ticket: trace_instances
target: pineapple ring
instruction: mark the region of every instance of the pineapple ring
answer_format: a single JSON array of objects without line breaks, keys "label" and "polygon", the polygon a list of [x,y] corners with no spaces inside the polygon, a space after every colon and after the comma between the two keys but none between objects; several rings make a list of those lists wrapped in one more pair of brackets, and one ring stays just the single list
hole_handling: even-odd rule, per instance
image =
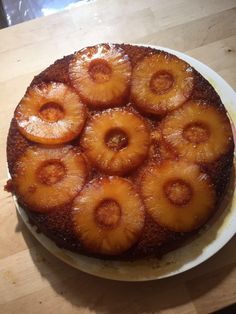
[{"label": "pineapple ring", "polygon": [[15,118],[17,122],[19,130],[26,138],[32,141],[44,144],[55,144],[64,143],[72,140],[79,135],[84,125],[86,118],[86,109],[84,105],[80,100],[78,95],[68,86],[62,83],[51,82],[51,83],[36,85],[28,89],[27,92],[16,109],[15,114]]},{"label": "pineapple ring", "polygon": [[212,162],[218,159],[222,155],[227,152],[232,144],[233,138],[230,123],[226,115],[214,106],[200,101],[188,101],[184,106],[166,117],[163,121],[161,127],[164,140],[176,150],[181,157],[194,162]]},{"label": "pineapple ring", "polygon": [[163,52],[156,54],[147,56],[144,59],[137,63],[133,70],[131,85],[131,98],[134,103],[140,110],[157,115],[163,115],[175,109],[183,104],[189,97],[193,88],[193,75],[192,68],[185,62],[176,57]]},{"label": "pineapple ring", "polygon": [[60,148],[32,147],[28,148],[22,156],[17,162],[14,169],[13,182],[15,191],[21,202],[27,206],[30,210],[38,212],[48,212],[58,208],[73,200],[84,184],[87,174],[87,169],[85,161],[82,155],[76,151],[77,150],[68,145]]},{"label": "pineapple ring", "polygon": [[175,232],[189,232],[198,228],[209,218],[214,210],[216,197],[215,191],[209,178],[205,173],[201,172],[198,165],[183,161],[172,161],[168,160],[160,164],[148,167],[146,170],[141,180],[141,192],[143,196],[144,203],[147,211],[157,223]]},{"label": "pineapple ring", "polygon": [[145,215],[142,202],[139,195],[135,190],[132,183],[129,180],[117,177],[104,177],[92,181],[86,185],[75,199],[73,203],[73,218],[75,231],[81,241],[86,249],[93,253],[111,255],[117,255],[126,251],[135,244],[143,228],[145,219]]},{"label": "pineapple ring", "polygon": [[132,170],[141,164],[148,153],[150,140],[149,130],[142,118],[135,114],[123,109],[112,109],[93,116],[86,126],[81,139],[81,145],[90,161],[98,168],[108,174],[113,174],[122,175]]},{"label": "pineapple ring", "polygon": [[121,48],[117,48],[113,45],[105,45],[103,44],[81,50],[80,52],[76,53],[69,66],[69,75],[72,83],[82,99],[90,106],[97,108],[103,107],[102,108],[118,106],[124,104],[128,96],[131,74],[131,65],[128,57]]}]

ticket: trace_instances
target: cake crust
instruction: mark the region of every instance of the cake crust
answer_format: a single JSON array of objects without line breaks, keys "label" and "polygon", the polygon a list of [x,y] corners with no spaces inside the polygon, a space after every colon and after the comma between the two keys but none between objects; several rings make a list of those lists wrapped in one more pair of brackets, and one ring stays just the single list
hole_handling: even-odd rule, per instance
[{"label": "cake crust", "polygon": [[[160,256],[166,252],[180,245],[183,241],[191,236],[195,231],[189,233],[177,232],[172,231],[160,225],[146,212],[145,215],[145,223],[142,232],[137,241],[130,249],[116,256],[106,256],[87,251],[78,239],[73,229],[72,214],[72,201],[62,208],[48,213],[42,213],[34,212],[21,203],[28,216],[30,221],[37,226],[39,230],[55,241],[58,246],[80,253],[105,258],[125,259],[128,258],[138,258],[148,256]],[[208,174],[212,181],[216,192],[216,208],[218,206],[228,183],[233,162],[233,157],[234,145],[232,137],[227,152],[222,155],[216,161],[205,163],[203,162],[198,165],[202,170]],[[12,118],[7,141],[7,158],[10,175],[13,179],[16,174],[16,163],[28,148],[36,146],[37,144],[28,140],[19,132],[16,119]],[[74,55],[69,55],[57,61],[34,78],[27,90],[36,85],[44,83],[49,83],[53,82],[66,84],[73,88],[69,75],[69,64]],[[219,96],[209,82],[193,68],[193,89],[191,94],[187,100],[192,101],[200,100],[214,105],[222,114],[226,116],[226,110]],[[133,67],[147,55],[159,53],[159,51],[149,47],[135,46],[124,44],[114,46],[123,49]],[[157,129],[160,123],[160,118],[143,111],[135,106],[131,98],[131,102],[121,106],[120,108],[142,115],[146,121],[151,132]],[[137,182],[142,175],[142,170],[138,169],[121,176],[133,182]],[[93,168],[89,174],[89,180],[95,179],[102,175],[100,171]],[[154,153],[152,158],[159,161],[159,147],[156,149],[154,144]],[[88,117],[94,116],[100,109],[97,111],[92,108],[88,110]],[[76,146],[81,135],[79,137],[69,143]],[[147,160],[142,163],[144,167],[151,160]],[[8,190],[13,188],[11,184],[7,185]]]}]

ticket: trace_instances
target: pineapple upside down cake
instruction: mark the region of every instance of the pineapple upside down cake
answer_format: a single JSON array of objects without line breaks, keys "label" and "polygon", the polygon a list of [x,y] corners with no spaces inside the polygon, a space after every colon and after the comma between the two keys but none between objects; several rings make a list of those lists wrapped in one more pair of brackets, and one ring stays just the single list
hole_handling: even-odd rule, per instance
[{"label": "pineapple upside down cake", "polygon": [[56,62],[34,78],[16,109],[10,127],[7,145],[8,166],[11,177],[5,188],[14,193],[32,223],[59,246],[86,255],[117,259],[129,259],[150,256],[160,256],[182,244],[184,240],[197,232],[216,212],[227,187],[233,162],[234,142],[230,123],[224,106],[220,98],[208,81],[186,62],[166,52],[147,47],[119,44],[101,44],[85,48]]}]

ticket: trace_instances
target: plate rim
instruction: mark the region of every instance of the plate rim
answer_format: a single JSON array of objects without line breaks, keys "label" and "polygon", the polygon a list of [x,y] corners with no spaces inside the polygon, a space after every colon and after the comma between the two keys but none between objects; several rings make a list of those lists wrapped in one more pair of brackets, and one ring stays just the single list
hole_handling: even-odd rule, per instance
[{"label": "plate rim", "polygon": [[[144,273],[143,277],[133,278],[124,278],[119,277],[119,273],[108,276],[100,271],[93,270],[88,268],[80,267],[79,266],[64,256],[76,254],[76,259],[86,259],[87,262],[102,261],[113,264],[115,262],[85,256],[59,247],[49,238],[42,233],[37,233],[36,227],[31,225],[28,220],[28,217],[23,208],[19,205],[15,196],[13,196],[13,199],[18,212],[25,224],[36,239],[52,254],[64,262],[77,269],[86,273],[102,278],[120,281],[125,281],[136,282],[156,280],[177,275],[193,268],[201,264],[213,256],[225,246],[236,233],[236,225],[228,229],[227,233],[223,236],[219,236],[211,242],[211,248],[213,244],[217,246],[208,254],[204,255],[204,252],[197,256],[197,257],[186,264],[182,265],[180,269],[171,272],[163,275],[157,275],[153,274],[153,276],[147,278]],[[162,46],[154,45],[138,44],[128,43],[132,45],[148,47],[168,52],[186,61],[202,75],[207,80],[211,79],[216,80],[220,87],[222,84],[226,90],[225,94],[230,94],[230,97],[236,105],[236,93],[230,85],[216,72],[202,62],[182,52]],[[229,105],[222,100],[228,114],[233,122],[236,123],[236,118],[231,114],[234,113],[236,117],[236,108],[233,108],[233,103],[230,111],[229,109]],[[221,99],[226,95],[222,96],[223,91],[219,90],[210,82],[219,95]],[[114,261],[120,263],[120,267],[124,266],[125,261]],[[235,218],[236,223],[236,205],[233,209]],[[235,195],[235,189],[233,194]],[[10,178],[9,172],[8,175]]]}]

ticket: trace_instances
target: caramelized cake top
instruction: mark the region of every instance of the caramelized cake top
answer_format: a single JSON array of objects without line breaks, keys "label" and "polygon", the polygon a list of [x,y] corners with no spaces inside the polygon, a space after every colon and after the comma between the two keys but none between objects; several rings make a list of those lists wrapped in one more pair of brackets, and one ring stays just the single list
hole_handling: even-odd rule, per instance
[{"label": "caramelized cake top", "polygon": [[180,241],[198,230],[216,211],[230,176],[234,146],[231,126],[222,102],[212,86],[193,68],[186,62],[166,52],[139,46],[111,44],[102,44],[83,49],[58,61],[34,78],[16,109],[9,132],[7,150],[9,169],[12,177],[10,186],[30,218],[43,232],[61,246],[84,254],[110,258],[117,258],[159,255],[175,247]]}]

